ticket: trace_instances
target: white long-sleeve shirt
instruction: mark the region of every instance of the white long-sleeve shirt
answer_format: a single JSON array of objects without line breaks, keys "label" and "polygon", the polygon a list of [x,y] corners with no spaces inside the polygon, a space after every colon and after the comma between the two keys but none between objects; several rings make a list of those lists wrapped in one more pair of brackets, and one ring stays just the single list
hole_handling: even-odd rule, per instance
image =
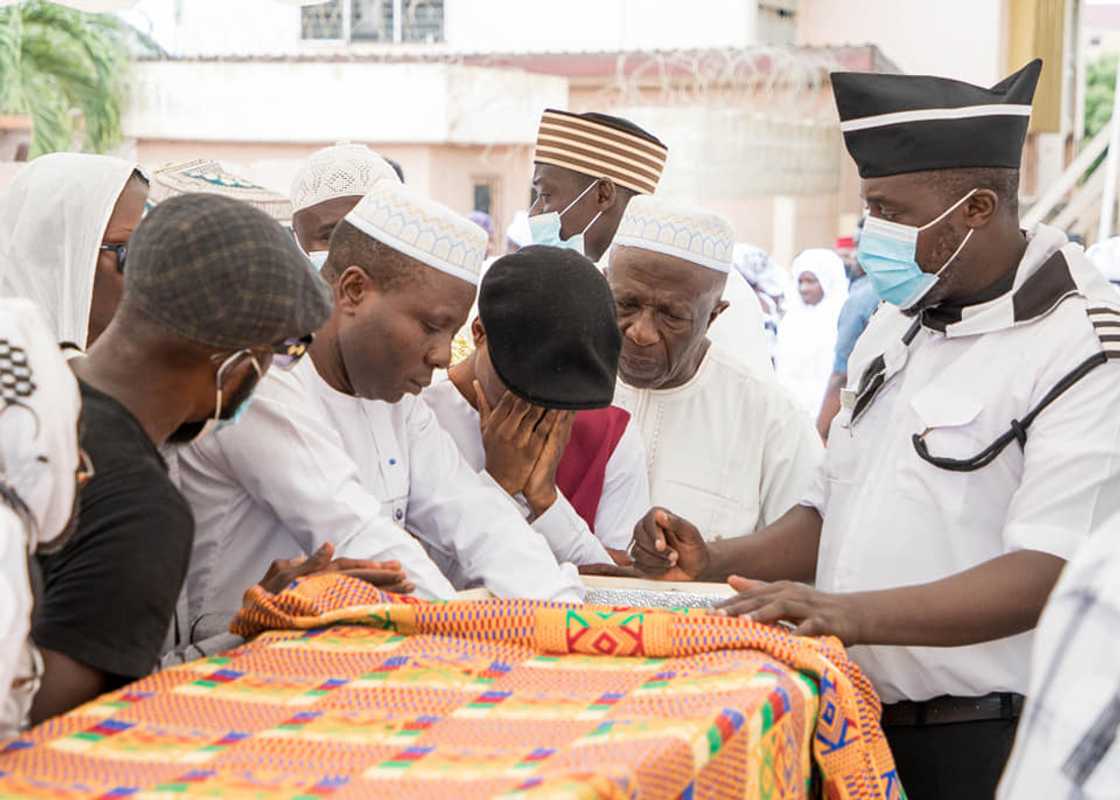
[{"label": "white long-sleeve shirt", "polygon": [[[645,453],[634,425],[628,425],[606,464],[603,491],[596,513],[594,534],[560,491],[555,503],[531,524],[548,540],[557,559],[578,564],[612,563],[604,547],[625,550],[631,542],[634,526],[650,508],[648,479],[645,466]],[[478,412],[470,405],[451,381],[445,378],[432,384],[422,395],[436,415],[442,427],[450,433],[467,462],[480,473],[485,472],[485,452],[480,431]]]},{"label": "white long-sleeve shirt", "polygon": [[[818,589],[831,592],[875,591],[938,581],[1017,550],[1035,550],[1067,560],[1101,523],[1120,508],[1120,365],[1115,360],[1097,367],[1036,416],[1023,445],[1013,441],[989,464],[968,472],[937,467],[919,457],[913,438],[920,435],[931,456],[961,460],[975,457],[1031,412],[1058,383],[1085,359],[1102,353],[1102,335],[1120,329],[1120,298],[1075,245],[1068,245],[1062,232],[1041,225],[1032,236],[1010,291],[991,301],[962,309],[946,324],[927,314],[908,347],[903,340],[916,321],[890,306],[881,306],[853,350],[842,409],[832,424],[826,461],[803,500],[823,517],[816,577]],[[921,701],[940,695],[979,696],[994,692],[1027,693],[1032,632],[966,647],[860,646],[850,650],[886,702]]]},{"label": "white long-sleeve shirt", "polygon": [[455,564],[466,581],[479,582],[497,596],[577,601],[583,593],[574,566],[558,564],[545,540],[526,524],[513,500],[473,471],[423,400],[411,395],[394,404],[359,399],[334,390],[319,375],[310,357],[289,372],[269,371],[254,394],[252,404],[239,421],[179,452],[180,485],[196,516],[196,534],[186,586],[188,614],[192,625],[207,613],[227,617],[240,606],[243,591],[263,576],[272,560],[312,554],[324,541],[334,543],[336,556],[400,561],[420,597],[447,598],[455,589],[424,551],[425,546]]},{"label": "white long-sleeve shirt", "polygon": [[790,394],[778,385],[770,368],[763,374],[746,367],[740,359],[713,342],[694,377],[680,387],[659,390],[637,389],[620,381],[616,387],[615,404],[629,411],[641,435],[646,450],[652,502],[694,523],[706,539],[713,540],[749,534],[775,520],[796,504],[816,472],[824,451],[819,436]]}]

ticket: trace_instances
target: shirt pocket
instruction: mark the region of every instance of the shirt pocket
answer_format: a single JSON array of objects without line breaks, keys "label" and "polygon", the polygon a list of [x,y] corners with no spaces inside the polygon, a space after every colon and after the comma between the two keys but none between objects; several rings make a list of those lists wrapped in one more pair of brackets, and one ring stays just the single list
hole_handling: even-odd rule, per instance
[{"label": "shirt pocket", "polygon": [[693,523],[708,542],[752,533],[756,529],[759,513],[757,500],[745,499],[741,501],[681,481],[666,481],[666,496],[671,502],[661,503],[659,498],[656,504],[663,505],[675,514]]},{"label": "shirt pocket", "polygon": [[899,493],[926,512],[939,511],[949,520],[958,520],[966,504],[970,483],[975,477],[972,472],[948,470],[928,462],[918,454],[912,436],[919,435],[931,457],[967,460],[977,456],[990,442],[992,437],[986,434],[984,422],[985,403],[974,396],[936,386],[920,390],[910,399],[910,409],[913,413],[913,430],[903,429],[899,432],[909,440],[900,455],[897,473]]}]

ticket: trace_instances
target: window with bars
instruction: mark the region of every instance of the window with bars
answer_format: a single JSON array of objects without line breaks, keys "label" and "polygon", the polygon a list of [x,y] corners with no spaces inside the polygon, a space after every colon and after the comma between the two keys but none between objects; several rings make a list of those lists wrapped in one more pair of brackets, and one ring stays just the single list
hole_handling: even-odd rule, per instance
[{"label": "window with bars", "polygon": [[312,6],[301,7],[301,35],[304,40],[395,43],[436,43],[444,40],[444,0],[332,0]]}]

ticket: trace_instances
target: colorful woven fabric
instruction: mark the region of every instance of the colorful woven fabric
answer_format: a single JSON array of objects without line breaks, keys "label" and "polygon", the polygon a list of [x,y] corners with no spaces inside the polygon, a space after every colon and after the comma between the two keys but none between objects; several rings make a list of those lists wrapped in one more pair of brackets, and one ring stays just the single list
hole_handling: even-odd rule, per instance
[{"label": "colorful woven fabric", "polygon": [[770,627],[698,613],[625,609],[507,600],[426,603],[388,595],[352,579],[329,574],[297,582],[277,596],[251,589],[248,607],[235,622],[236,632],[258,638],[231,652],[156,674],[42,725],[0,752],[0,797],[464,798],[804,798],[820,788],[829,799],[904,797],[878,723],[879,703],[868,683],[834,639],[804,640]]}]

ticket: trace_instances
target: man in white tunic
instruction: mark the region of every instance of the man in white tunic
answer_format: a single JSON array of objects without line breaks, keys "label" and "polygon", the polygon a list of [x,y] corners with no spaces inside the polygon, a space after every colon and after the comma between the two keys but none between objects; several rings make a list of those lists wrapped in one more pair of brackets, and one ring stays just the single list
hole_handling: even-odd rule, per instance
[{"label": "man in white tunic", "polygon": [[605,547],[623,553],[631,540],[634,526],[650,507],[644,448],[628,413],[612,405],[621,341],[609,285],[592,262],[572,251],[553,247],[531,246],[496,260],[482,281],[479,296],[480,316],[473,321],[474,352],[422,395],[474,469],[485,472],[524,505],[534,528],[546,537],[558,559],[578,564],[612,563]]},{"label": "man in white tunic", "polygon": [[702,520],[701,530],[711,539],[741,536],[775,521],[801,498],[824,452],[818,434],[790,394],[779,386],[772,374],[752,370],[707,336],[709,328],[728,305],[721,297],[732,262],[734,235],[728,222],[717,215],[644,196],[631,200],[615,238],[608,274],[623,340],[615,403],[632,413],[646,447],[652,501],[688,518]]},{"label": "man in white tunic", "polygon": [[[990,90],[936,77],[840,73],[832,79],[847,148],[858,164],[869,215],[859,243],[859,260],[884,302],[852,353],[849,383],[829,434],[827,460],[799,506],[756,536],[706,546],[692,525],[657,509],[641,523],[635,551],[644,569],[674,577],[731,578],[740,595],[725,611],[765,622],[790,621],[805,635],[834,634],[846,643],[885,701],[883,723],[903,785],[911,798],[990,798],[1008,756],[1028,680],[1032,630],[1066,559],[1120,507],[1120,370],[1112,361],[1120,352],[1120,298],[1078,247],[1053,227],[1020,231],[1017,204],[1019,164],[1041,62],[1035,61]],[[797,582],[816,579],[816,590]]]},{"label": "man in white tunic", "polygon": [[420,597],[447,598],[455,589],[426,554],[420,542],[456,568],[465,582],[482,584],[497,596],[571,600],[581,597],[574,566],[557,564],[545,540],[525,523],[512,499],[472,470],[426,404],[415,396],[430,382],[433,370],[448,367],[451,340],[469,309],[486,244],[484,232],[465,219],[393,181],[380,181],[335,231],[323,275],[333,288],[336,308],[302,362],[291,371],[264,379],[240,422],[185,449],[180,460],[182,489],[193,506],[197,527],[186,591],[192,641],[215,632],[239,606],[246,575],[260,575],[272,560],[312,554],[326,541],[334,542],[336,556],[399,561]]}]

